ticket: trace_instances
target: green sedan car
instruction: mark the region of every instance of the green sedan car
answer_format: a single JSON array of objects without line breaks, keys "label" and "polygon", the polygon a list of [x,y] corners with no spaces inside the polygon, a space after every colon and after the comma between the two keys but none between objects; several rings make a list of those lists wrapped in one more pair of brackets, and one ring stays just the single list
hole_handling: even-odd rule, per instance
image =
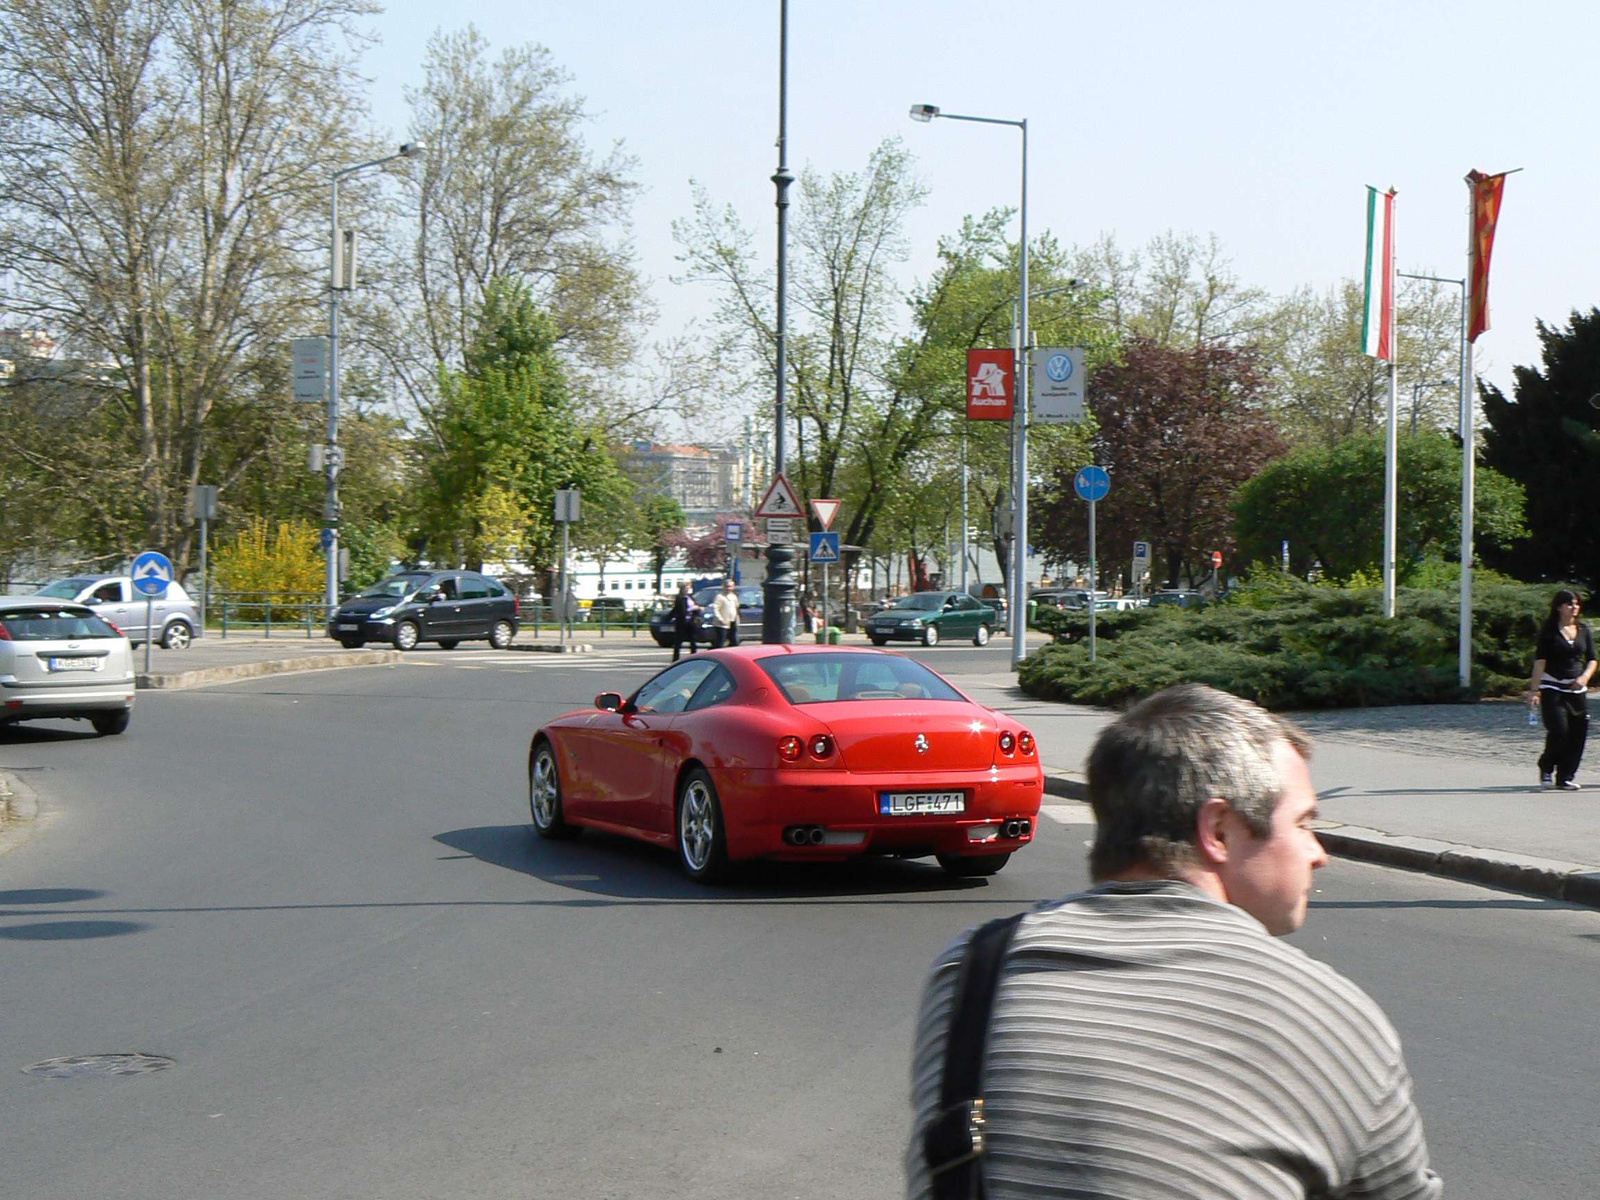
[{"label": "green sedan car", "polygon": [[874,615],[866,622],[866,632],[874,645],[882,646],[893,640],[913,640],[931,646],[948,639],[969,639],[977,646],[986,645],[998,621],[997,610],[960,591],[930,591],[917,593],[897,599],[892,606]]}]

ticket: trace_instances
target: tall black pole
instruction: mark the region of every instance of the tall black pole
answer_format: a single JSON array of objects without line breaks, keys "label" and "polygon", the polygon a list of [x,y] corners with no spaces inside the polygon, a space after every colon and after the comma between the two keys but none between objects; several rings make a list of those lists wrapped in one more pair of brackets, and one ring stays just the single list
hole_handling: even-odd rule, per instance
[{"label": "tall black pole", "polygon": [[[776,379],[774,476],[786,471],[785,433],[786,415],[786,266],[788,189],[793,179],[786,165],[787,26],[787,0],[780,0],[780,40],[778,168],[771,178],[776,190],[777,224],[776,321]],[[764,585],[764,610],[762,639],[764,643],[789,643],[794,640],[795,590],[792,568],[793,552],[789,545],[769,541],[767,548],[767,573]]]}]

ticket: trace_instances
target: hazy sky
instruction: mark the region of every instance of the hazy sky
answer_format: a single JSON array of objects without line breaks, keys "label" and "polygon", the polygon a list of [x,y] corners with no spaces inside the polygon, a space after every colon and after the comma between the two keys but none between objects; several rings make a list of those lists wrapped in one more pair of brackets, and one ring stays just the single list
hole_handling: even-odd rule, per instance
[{"label": "hazy sky", "polygon": [[[1526,168],[1508,180],[1490,287],[1493,327],[1476,342],[1477,372],[1508,388],[1513,365],[1539,362],[1534,320],[1562,325],[1572,310],[1600,303],[1599,158],[1595,152],[1593,62],[1600,45],[1600,6],[1575,0],[1296,3],[1021,0],[995,6],[944,0],[790,0],[789,155],[791,169],[856,170],[884,136],[903,136],[932,192],[911,223],[906,285],[930,273],[936,239],[957,229],[961,217],[1018,200],[1019,138],[1012,128],[908,120],[911,103],[1029,122],[1029,227],[1083,245],[1110,231],[1126,250],[1168,229],[1218,235],[1241,281],[1282,293],[1304,284],[1323,289],[1362,270],[1365,184],[1397,188],[1399,268],[1460,278],[1467,236],[1465,172]],[[437,28],[474,24],[496,47],[534,41],[547,47],[589,102],[591,146],[620,139],[639,164],[633,237],[668,328],[709,307],[706,290],[675,288],[671,220],[689,214],[691,177],[740,210],[771,249],[777,112],[778,0],[454,0],[393,0],[375,26],[383,42],[366,57],[378,127],[404,133],[403,86],[418,82],[426,40]]]}]

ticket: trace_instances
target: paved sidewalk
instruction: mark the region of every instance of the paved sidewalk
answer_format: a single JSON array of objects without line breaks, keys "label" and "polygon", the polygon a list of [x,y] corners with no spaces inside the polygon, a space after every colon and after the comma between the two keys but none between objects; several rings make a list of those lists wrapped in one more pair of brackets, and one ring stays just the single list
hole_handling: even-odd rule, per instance
[{"label": "paved sidewalk", "polygon": [[[1576,794],[1537,790],[1535,764],[1544,731],[1527,726],[1524,705],[1513,701],[1460,705],[1412,706],[1290,714],[1317,740],[1312,774],[1320,790],[1324,825],[1319,832],[1331,853],[1436,873],[1600,907],[1600,783]],[[302,632],[273,638],[207,636],[181,652],[153,648],[150,673],[144,673],[144,648],[134,651],[141,689],[192,687],[260,674],[392,663],[403,655],[385,646],[348,651],[325,637],[306,638]],[[1082,766],[1096,733],[1115,715],[1103,709],[1041,701],[1023,694],[1009,673],[959,677],[958,683],[981,702],[1014,715],[1032,728],[1042,749],[1050,795],[1066,801],[1084,798]],[[571,653],[656,647],[647,632],[583,630],[564,647]],[[512,649],[527,652],[556,652],[564,648],[553,630],[520,631]]]},{"label": "paved sidewalk", "polygon": [[[1574,793],[1538,790],[1535,761],[1543,743],[1543,730],[1526,725],[1526,706],[1515,700],[1465,705],[1429,705],[1287,714],[1316,739],[1312,768],[1324,821],[1318,832],[1332,853],[1416,869],[1600,907],[1600,786]],[[1115,716],[1102,709],[1041,701],[1028,696],[1004,677],[987,677],[981,685],[960,681],[976,698],[1029,724],[1041,745],[1051,794],[1075,800],[1084,798],[1083,765],[1096,733]]]}]

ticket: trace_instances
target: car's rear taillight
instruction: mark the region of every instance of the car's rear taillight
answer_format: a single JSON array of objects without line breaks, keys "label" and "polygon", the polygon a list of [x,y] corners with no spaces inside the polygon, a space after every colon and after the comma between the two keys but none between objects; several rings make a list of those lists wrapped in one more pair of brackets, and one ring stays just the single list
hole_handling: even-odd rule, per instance
[{"label": "car's rear taillight", "polygon": [[9,641],[13,640],[12,636],[3,621],[0,621],[0,641]]},{"label": "car's rear taillight", "polygon": [[819,759],[825,759],[832,756],[834,749],[834,743],[832,738],[825,734],[812,736],[807,744],[812,756]]},{"label": "car's rear taillight", "polygon": [[119,636],[126,636],[123,630],[112,621],[102,618],[109,627]]},{"label": "car's rear taillight", "polygon": [[1008,756],[1013,755],[1016,749],[1016,737],[1009,731],[1003,731],[999,734],[998,741],[1000,752]]},{"label": "car's rear taillight", "polygon": [[799,737],[791,735],[779,739],[777,746],[778,753],[781,759],[787,762],[795,762],[800,758],[804,745]]},{"label": "car's rear taillight", "polygon": [[513,614],[520,618],[520,598],[513,596]]},{"label": "car's rear taillight", "polygon": [[1034,754],[1035,750],[1035,741],[1030,732],[1023,731],[1019,734],[1018,741],[1018,747],[1021,753],[1026,756],[1030,756]]}]

